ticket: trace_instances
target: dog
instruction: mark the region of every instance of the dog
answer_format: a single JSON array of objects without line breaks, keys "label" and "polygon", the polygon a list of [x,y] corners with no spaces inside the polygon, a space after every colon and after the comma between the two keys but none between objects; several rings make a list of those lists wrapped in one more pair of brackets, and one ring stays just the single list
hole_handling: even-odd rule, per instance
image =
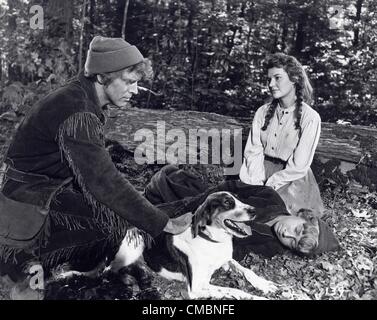
[{"label": "dog", "polygon": [[251,285],[265,293],[277,291],[277,287],[274,283],[258,276],[251,270],[244,267],[232,258],[233,248],[232,237],[242,238],[251,235],[251,229],[245,222],[253,220],[255,216],[255,208],[242,202],[229,192],[217,192],[209,195],[193,214],[192,226],[182,233],[177,235],[164,233],[156,239],[151,248],[146,248],[141,237],[133,243],[128,240],[123,241],[115,258],[110,265],[110,269],[116,272],[136,262],[143,256],[145,261],[150,268],[166,279],[186,281],[188,289],[188,295],[190,299],[209,298],[262,299],[238,289],[218,286],[210,284],[211,277],[216,270],[222,267],[226,270],[231,270],[237,274],[244,276]]},{"label": "dog", "polygon": [[255,208],[242,202],[229,192],[224,192],[211,193],[194,213],[191,228],[178,235],[164,233],[157,237],[150,248],[146,248],[145,244],[141,235],[136,239],[124,238],[114,259],[106,268],[103,262],[95,269],[87,272],[67,271],[60,274],[57,278],[66,278],[76,275],[91,277],[98,277],[104,270],[119,274],[125,268],[140,265],[143,259],[151,269],[166,279],[187,282],[188,294],[190,299],[206,298],[264,299],[234,288],[217,286],[210,284],[211,277],[215,271],[222,267],[244,277],[253,286],[266,294],[277,290],[277,285],[256,275],[253,271],[244,267],[232,258],[233,250],[232,237],[242,238],[251,235],[251,229],[245,222],[255,220]]}]

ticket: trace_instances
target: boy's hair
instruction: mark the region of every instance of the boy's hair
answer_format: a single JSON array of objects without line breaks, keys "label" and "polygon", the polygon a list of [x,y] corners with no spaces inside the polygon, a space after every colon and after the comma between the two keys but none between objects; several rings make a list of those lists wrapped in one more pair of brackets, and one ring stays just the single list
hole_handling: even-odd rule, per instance
[{"label": "boy's hair", "polygon": [[[125,70],[129,72],[135,72],[140,76],[141,80],[150,80],[153,76],[153,70],[151,60],[144,58],[142,62],[136,64],[121,70],[113,72],[98,74],[102,76],[103,81],[100,83],[107,87],[112,81],[122,76],[122,74]],[[94,82],[97,81],[97,74],[90,73],[85,70],[84,72],[84,76]]]},{"label": "boy's hair", "polygon": [[305,209],[300,209],[297,215],[302,218],[306,220],[303,226],[303,232],[301,237],[297,245],[296,250],[301,253],[305,255],[310,255],[314,252],[318,245],[319,239],[319,228],[318,221],[317,217],[313,216],[312,211]]}]

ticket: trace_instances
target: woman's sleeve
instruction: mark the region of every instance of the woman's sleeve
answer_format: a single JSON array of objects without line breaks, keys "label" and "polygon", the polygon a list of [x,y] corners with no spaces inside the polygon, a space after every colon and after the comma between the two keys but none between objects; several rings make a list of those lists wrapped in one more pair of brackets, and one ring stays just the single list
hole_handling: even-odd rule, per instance
[{"label": "woman's sleeve", "polygon": [[251,130],[250,130],[244,152],[244,158],[243,163],[241,167],[239,176],[241,181],[248,184],[255,185],[263,185],[265,180],[264,155],[264,150],[261,139],[260,133],[264,122],[263,109],[259,108],[255,114],[253,121]]},{"label": "woman's sleeve", "polygon": [[318,144],[321,128],[321,121],[320,117],[317,113],[307,121],[303,121],[301,137],[293,153],[289,158],[285,169],[274,173],[267,181],[265,185],[273,188],[276,190],[291,182],[304,177],[307,173],[313,160],[316,148]]},{"label": "woman's sleeve", "polygon": [[123,177],[114,165],[103,143],[103,130],[100,121],[94,114],[87,112],[80,112],[72,115],[61,124],[59,130],[57,137],[58,143],[64,159],[66,160],[83,192],[84,196],[94,209],[95,217],[102,222],[104,227],[114,223],[114,216],[117,222],[120,218],[121,223],[127,223],[132,227],[136,227],[154,237],[162,232],[169,218],[166,214],[154,206],[133,187],[128,180]]}]

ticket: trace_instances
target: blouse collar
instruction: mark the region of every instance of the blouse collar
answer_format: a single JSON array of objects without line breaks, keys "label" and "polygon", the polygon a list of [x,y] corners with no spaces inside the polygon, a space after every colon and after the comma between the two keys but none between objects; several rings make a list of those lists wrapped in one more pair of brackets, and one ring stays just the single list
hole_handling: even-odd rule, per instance
[{"label": "blouse collar", "polygon": [[278,107],[277,108],[279,113],[285,112],[283,113],[289,113],[294,111],[296,107],[296,103],[295,103],[291,106],[287,108],[282,108],[280,105],[280,103],[278,103]]}]

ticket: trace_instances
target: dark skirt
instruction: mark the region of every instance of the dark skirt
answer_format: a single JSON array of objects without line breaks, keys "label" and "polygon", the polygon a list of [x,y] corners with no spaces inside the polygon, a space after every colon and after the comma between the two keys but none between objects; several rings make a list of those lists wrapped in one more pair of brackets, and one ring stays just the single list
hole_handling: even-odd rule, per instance
[{"label": "dark skirt", "polygon": [[[278,193],[284,201],[289,212],[294,216],[301,209],[307,209],[312,210],[315,216],[320,217],[324,215],[324,206],[320,194],[319,188],[313,173],[309,167],[308,173],[302,178],[291,182],[277,190]],[[285,165],[282,161],[273,161],[267,158],[264,162],[266,176],[266,180],[276,172],[284,169]]]}]

